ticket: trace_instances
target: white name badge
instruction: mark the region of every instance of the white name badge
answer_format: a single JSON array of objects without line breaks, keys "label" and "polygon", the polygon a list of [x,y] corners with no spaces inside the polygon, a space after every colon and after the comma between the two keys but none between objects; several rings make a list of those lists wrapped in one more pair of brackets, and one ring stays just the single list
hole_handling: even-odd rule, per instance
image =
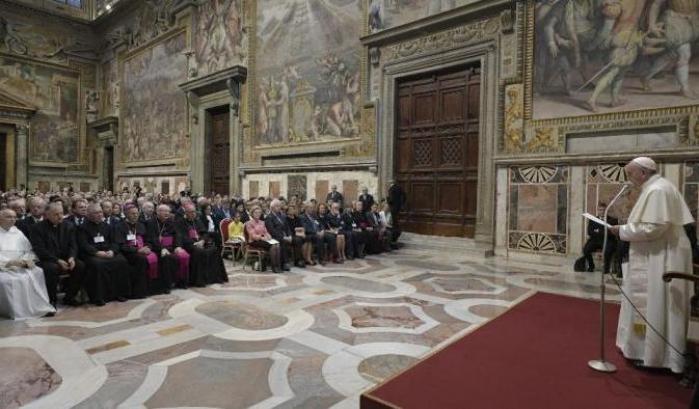
[{"label": "white name badge", "polygon": [[99,235],[93,238],[94,243],[103,243],[105,241],[103,236]]},{"label": "white name badge", "polygon": [[136,239],[136,235],[134,234],[128,234],[127,237],[127,241],[135,241]]}]

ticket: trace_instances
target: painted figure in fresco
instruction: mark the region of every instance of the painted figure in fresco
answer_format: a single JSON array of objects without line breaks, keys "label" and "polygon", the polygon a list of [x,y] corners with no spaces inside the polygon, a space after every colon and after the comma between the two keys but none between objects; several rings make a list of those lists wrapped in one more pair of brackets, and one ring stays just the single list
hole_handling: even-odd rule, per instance
[{"label": "painted figure in fresco", "polygon": [[584,75],[583,64],[588,54],[598,47],[603,40],[610,33],[598,29],[599,0],[578,0],[564,1],[555,0],[537,3],[537,18],[542,22],[540,30],[541,39],[537,58],[544,58],[553,62],[549,64],[540,64],[543,68],[538,76],[538,81],[541,91],[546,92],[553,79],[560,78],[567,94],[572,95],[573,91],[570,81],[570,75],[576,71],[585,83],[587,80]]},{"label": "painted figure in fresco", "polygon": [[643,42],[644,34],[640,29],[641,17],[646,6],[647,0],[605,0],[602,4],[602,14],[605,18],[604,25],[612,27],[609,39],[600,46],[609,52],[606,65],[591,79],[598,79],[592,95],[586,102],[589,110],[597,112],[597,100],[601,93],[608,89],[611,95],[610,106],[614,107],[622,105],[626,102],[620,98],[620,93],[626,73],[636,61]]},{"label": "painted figure in fresco", "polygon": [[289,109],[289,87],[287,83],[287,77],[285,73],[278,83],[278,96],[274,104],[277,106],[277,121],[276,125],[278,138],[283,143],[288,143],[289,141],[290,118]]},{"label": "painted figure in fresco", "polygon": [[257,119],[257,132],[265,141],[268,138],[269,126],[268,112],[270,104],[268,97],[268,86],[263,82],[259,85]]},{"label": "painted figure in fresco", "polygon": [[29,48],[27,44],[17,32],[13,24],[12,24],[4,17],[0,15],[0,40],[4,46],[5,49],[11,53],[14,53],[22,55],[27,55],[29,51]]},{"label": "painted figure in fresco", "polygon": [[369,7],[369,27],[371,32],[375,32],[383,28],[383,11],[381,6],[382,0],[371,0],[371,3]]},{"label": "painted figure in fresco", "polygon": [[648,15],[649,34],[644,51],[648,53],[655,53],[659,54],[654,60],[652,65],[642,78],[644,90],[651,91],[650,81],[659,73],[671,64],[675,63],[675,75],[684,96],[690,98],[698,98],[689,83],[689,66],[692,55],[692,45],[699,37],[699,0],[654,0],[650,7]]},{"label": "painted figure in fresco", "polygon": [[206,33],[203,38],[204,42],[202,46],[205,61],[200,62],[206,64],[209,73],[214,72],[224,67],[227,62],[226,59],[235,55],[235,48],[240,44],[241,38],[237,35],[240,30],[240,20],[237,11],[233,5],[235,0],[213,0],[208,3],[210,8],[207,13],[202,13],[203,24],[201,24],[202,31]]}]

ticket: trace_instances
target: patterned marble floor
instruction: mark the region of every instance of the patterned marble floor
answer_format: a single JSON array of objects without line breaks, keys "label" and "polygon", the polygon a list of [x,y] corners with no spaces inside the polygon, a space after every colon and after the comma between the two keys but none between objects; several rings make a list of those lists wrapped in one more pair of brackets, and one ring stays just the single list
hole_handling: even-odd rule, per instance
[{"label": "patterned marble floor", "polygon": [[[598,275],[565,271],[557,268],[510,262],[498,258],[476,259],[452,251],[422,250],[408,246],[392,253],[325,267],[297,268],[282,275],[253,273],[227,261],[230,283],[201,289],[177,290],[171,294],[101,307],[65,308],[54,318],[17,322],[0,320],[0,407],[57,408],[161,408],[165,407],[266,408],[357,408],[359,393],[410,365],[429,352],[474,329],[538,290],[592,298],[598,287]],[[610,288],[611,299],[618,299],[618,292]]]}]

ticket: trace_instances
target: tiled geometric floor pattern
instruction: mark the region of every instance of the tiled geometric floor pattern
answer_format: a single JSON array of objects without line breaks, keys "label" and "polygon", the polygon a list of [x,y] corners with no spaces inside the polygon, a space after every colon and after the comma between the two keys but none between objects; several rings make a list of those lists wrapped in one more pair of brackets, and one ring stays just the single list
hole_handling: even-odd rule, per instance
[{"label": "tiled geometric floor pattern", "polygon": [[[282,275],[252,272],[226,261],[231,282],[202,289],[178,290],[169,295],[96,307],[65,308],[54,318],[17,322],[0,320],[0,386],[0,407],[63,408],[160,408],[164,407],[263,408],[357,408],[361,391],[393,375],[431,351],[486,322],[538,290],[592,298],[597,291],[598,274],[563,272],[556,268],[506,262],[498,258],[470,259],[452,251],[422,250],[408,246],[389,254],[304,270],[296,268]],[[618,292],[610,288],[611,299],[618,299]]]}]

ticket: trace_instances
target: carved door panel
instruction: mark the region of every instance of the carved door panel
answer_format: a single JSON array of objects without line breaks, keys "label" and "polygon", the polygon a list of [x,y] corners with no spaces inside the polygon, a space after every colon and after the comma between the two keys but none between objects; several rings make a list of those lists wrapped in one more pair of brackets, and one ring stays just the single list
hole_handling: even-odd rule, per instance
[{"label": "carved door panel", "polygon": [[229,180],[230,158],[229,149],[230,145],[229,134],[229,113],[227,110],[223,112],[212,114],[212,134],[210,154],[205,159],[210,165],[211,169],[210,173],[211,177],[211,190],[222,195],[229,195]]},{"label": "carved door panel", "polygon": [[403,187],[408,197],[407,207],[401,218],[405,230],[425,234],[473,237],[475,229],[477,196],[480,86],[480,68],[474,68],[446,71],[408,79],[398,84],[395,155],[394,171],[397,182]]}]

